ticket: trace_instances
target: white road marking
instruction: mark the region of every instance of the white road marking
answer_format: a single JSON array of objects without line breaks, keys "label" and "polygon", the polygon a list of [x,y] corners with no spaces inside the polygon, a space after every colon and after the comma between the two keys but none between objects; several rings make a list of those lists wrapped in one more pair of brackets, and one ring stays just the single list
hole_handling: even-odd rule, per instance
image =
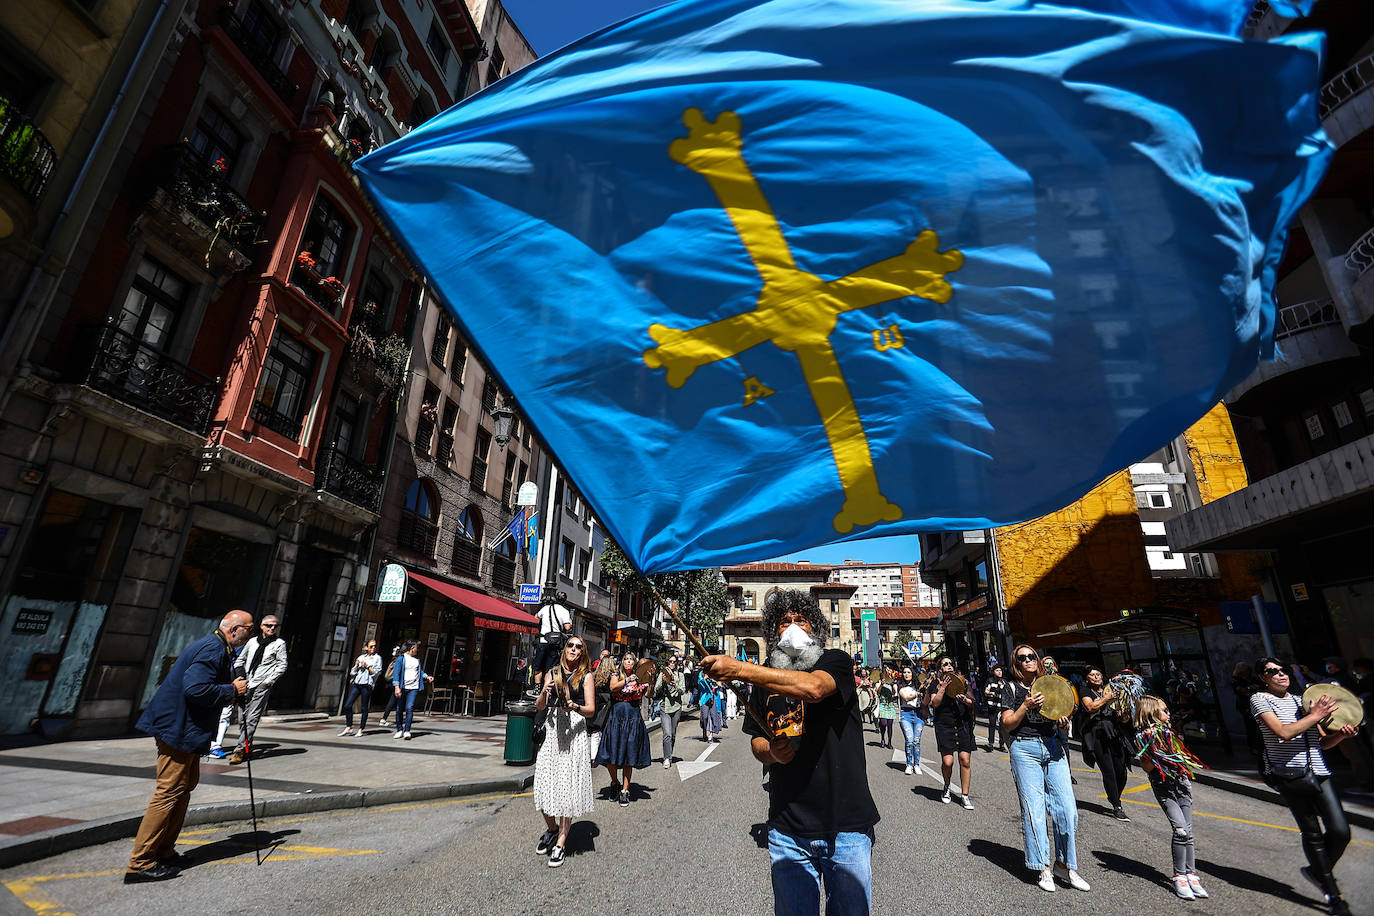
[{"label": "white road marking", "polygon": [[720,762],[706,762],[706,758],[720,745],[712,743],[707,746],[695,761],[684,761],[677,764],[677,768],[681,781],[685,781],[720,764]]}]

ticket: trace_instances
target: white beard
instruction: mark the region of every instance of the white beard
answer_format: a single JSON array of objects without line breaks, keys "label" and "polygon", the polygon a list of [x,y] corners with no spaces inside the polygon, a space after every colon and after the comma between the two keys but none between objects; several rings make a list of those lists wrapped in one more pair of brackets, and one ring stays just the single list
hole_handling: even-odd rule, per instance
[{"label": "white beard", "polygon": [[804,647],[794,656],[779,647],[775,647],[769,652],[768,661],[770,667],[788,670],[810,670],[815,667],[824,651],[821,644],[813,640],[810,644]]}]

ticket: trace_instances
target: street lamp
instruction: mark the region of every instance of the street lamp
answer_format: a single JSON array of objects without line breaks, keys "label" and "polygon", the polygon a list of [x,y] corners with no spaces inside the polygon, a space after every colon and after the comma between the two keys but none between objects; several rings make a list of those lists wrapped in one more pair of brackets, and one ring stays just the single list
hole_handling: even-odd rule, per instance
[{"label": "street lamp", "polygon": [[506,447],[512,437],[514,427],[515,415],[514,411],[503,402],[492,411],[493,423],[493,437],[498,446],[502,449]]}]

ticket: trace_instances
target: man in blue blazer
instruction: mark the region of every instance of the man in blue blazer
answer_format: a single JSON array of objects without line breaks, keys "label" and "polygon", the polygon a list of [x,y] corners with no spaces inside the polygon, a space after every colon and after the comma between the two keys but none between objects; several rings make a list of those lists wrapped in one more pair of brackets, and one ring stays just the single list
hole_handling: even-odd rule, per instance
[{"label": "man in blue blazer", "polygon": [[181,860],[174,848],[190,799],[199,777],[199,757],[207,753],[223,708],[247,690],[246,678],[233,678],[231,666],[234,649],[245,644],[254,629],[252,615],[236,609],[226,614],[214,632],[190,644],[175,661],[135,727],[157,740],[157,784],[139,828],[130,862],[124,877],[125,884],[164,880],[178,876]]}]

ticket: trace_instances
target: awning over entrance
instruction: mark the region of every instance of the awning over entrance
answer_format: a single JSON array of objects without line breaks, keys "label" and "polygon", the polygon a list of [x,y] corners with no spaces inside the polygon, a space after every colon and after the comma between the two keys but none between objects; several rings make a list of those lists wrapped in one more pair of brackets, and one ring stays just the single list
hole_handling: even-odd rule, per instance
[{"label": "awning over entrance", "polygon": [[475,626],[508,631],[538,634],[538,619],[508,601],[464,588],[408,570],[406,571],[409,578],[473,611]]}]

